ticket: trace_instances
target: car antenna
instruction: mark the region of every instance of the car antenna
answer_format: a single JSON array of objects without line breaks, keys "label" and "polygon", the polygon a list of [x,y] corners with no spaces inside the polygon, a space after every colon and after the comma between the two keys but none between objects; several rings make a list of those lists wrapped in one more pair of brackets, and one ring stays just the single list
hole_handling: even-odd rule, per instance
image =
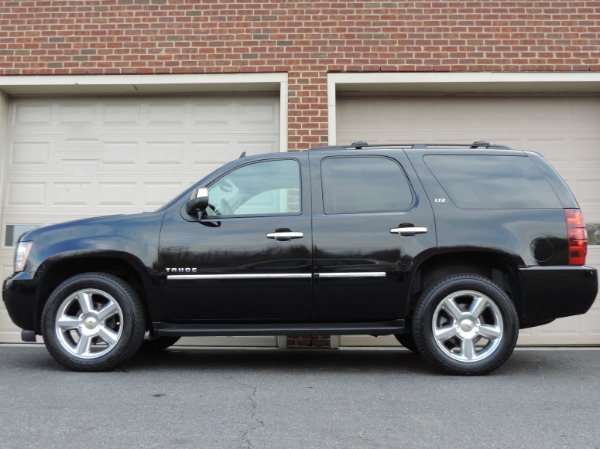
[{"label": "car antenna", "polygon": [[244,151],[244,153],[243,151],[239,157],[239,159],[241,159],[245,157],[246,157],[246,151]]}]

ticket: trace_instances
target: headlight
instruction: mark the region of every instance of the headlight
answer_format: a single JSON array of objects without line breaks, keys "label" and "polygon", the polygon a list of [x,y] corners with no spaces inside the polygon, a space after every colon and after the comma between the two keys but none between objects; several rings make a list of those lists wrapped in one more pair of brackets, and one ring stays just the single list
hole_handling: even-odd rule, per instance
[{"label": "headlight", "polygon": [[19,242],[16,249],[15,253],[14,266],[14,272],[19,272],[23,271],[26,264],[29,253],[32,246],[33,242]]}]

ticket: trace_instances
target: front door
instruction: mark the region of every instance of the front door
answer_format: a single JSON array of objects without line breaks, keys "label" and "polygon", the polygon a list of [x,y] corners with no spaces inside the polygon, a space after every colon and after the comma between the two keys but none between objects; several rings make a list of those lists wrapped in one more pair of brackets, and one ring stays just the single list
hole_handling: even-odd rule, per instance
[{"label": "front door", "polygon": [[310,319],[312,303],[311,249],[312,241],[309,187],[308,170],[301,170],[301,157],[283,157],[275,159],[255,160],[241,165],[222,176],[208,183],[209,207],[200,219],[191,220],[185,213],[185,207],[167,213],[161,234],[160,259],[161,274],[167,279],[162,285],[162,296],[171,319],[178,321],[218,320],[271,321],[294,319]]},{"label": "front door", "polygon": [[341,154],[324,156],[316,152],[310,154],[313,186],[314,298],[315,316],[322,321],[353,321],[357,322],[390,320],[404,317],[408,292],[416,260],[423,251],[436,245],[433,211],[419,182],[410,182],[417,177],[403,152],[394,151],[385,156]]}]

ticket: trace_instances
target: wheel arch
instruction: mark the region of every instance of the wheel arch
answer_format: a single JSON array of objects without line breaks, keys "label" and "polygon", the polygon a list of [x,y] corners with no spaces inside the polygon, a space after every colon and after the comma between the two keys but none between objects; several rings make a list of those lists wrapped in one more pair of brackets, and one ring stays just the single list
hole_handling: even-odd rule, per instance
[{"label": "wheel arch", "polygon": [[410,291],[410,300],[407,304],[406,316],[410,317],[415,304],[422,292],[442,278],[463,273],[469,273],[479,275],[491,280],[505,291],[515,306],[520,319],[522,311],[522,291],[520,285],[517,264],[508,256],[500,253],[488,252],[466,251],[468,252],[452,252],[434,255],[421,262],[415,271]]},{"label": "wheel arch", "polygon": [[143,306],[147,324],[151,322],[148,302],[152,296],[144,280],[145,276],[143,264],[112,254],[99,255],[87,254],[82,256],[64,258],[51,262],[46,263],[42,270],[38,273],[38,292],[36,300],[35,317],[36,332],[41,333],[42,312],[46,302],[53,291],[66,280],[78,274],[96,272],[110,274],[118,277],[129,284],[139,296]]}]

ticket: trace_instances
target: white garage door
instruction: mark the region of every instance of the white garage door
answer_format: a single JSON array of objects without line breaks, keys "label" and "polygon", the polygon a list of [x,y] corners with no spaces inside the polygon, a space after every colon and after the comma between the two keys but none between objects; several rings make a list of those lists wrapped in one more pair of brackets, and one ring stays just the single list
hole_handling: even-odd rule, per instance
[{"label": "white garage door", "polygon": [[[19,99],[11,101],[7,128],[7,138],[2,155],[2,245],[0,249],[0,267],[3,280],[12,272],[13,242],[24,229],[84,217],[155,210],[187,187],[225,162],[236,158],[244,151],[250,154],[279,151],[279,98],[273,95],[235,97],[211,96],[136,98]],[[275,337],[229,338],[201,339],[211,344],[234,344],[275,345]],[[2,305],[0,311],[0,341],[20,341],[20,332],[11,323]]]},{"label": "white garage door", "polygon": [[[337,142],[342,144],[362,140],[374,143],[447,142],[469,143],[475,140],[485,140],[519,149],[527,149],[541,152],[566,180],[578,198],[588,225],[600,224],[600,98],[570,98],[504,97],[351,97],[339,98],[337,104]],[[586,315],[562,319],[545,326],[522,331],[519,344],[600,344],[600,298]],[[392,338],[343,337],[340,344],[355,345],[396,344]],[[600,245],[594,245],[589,248],[588,263],[600,269]]]}]

